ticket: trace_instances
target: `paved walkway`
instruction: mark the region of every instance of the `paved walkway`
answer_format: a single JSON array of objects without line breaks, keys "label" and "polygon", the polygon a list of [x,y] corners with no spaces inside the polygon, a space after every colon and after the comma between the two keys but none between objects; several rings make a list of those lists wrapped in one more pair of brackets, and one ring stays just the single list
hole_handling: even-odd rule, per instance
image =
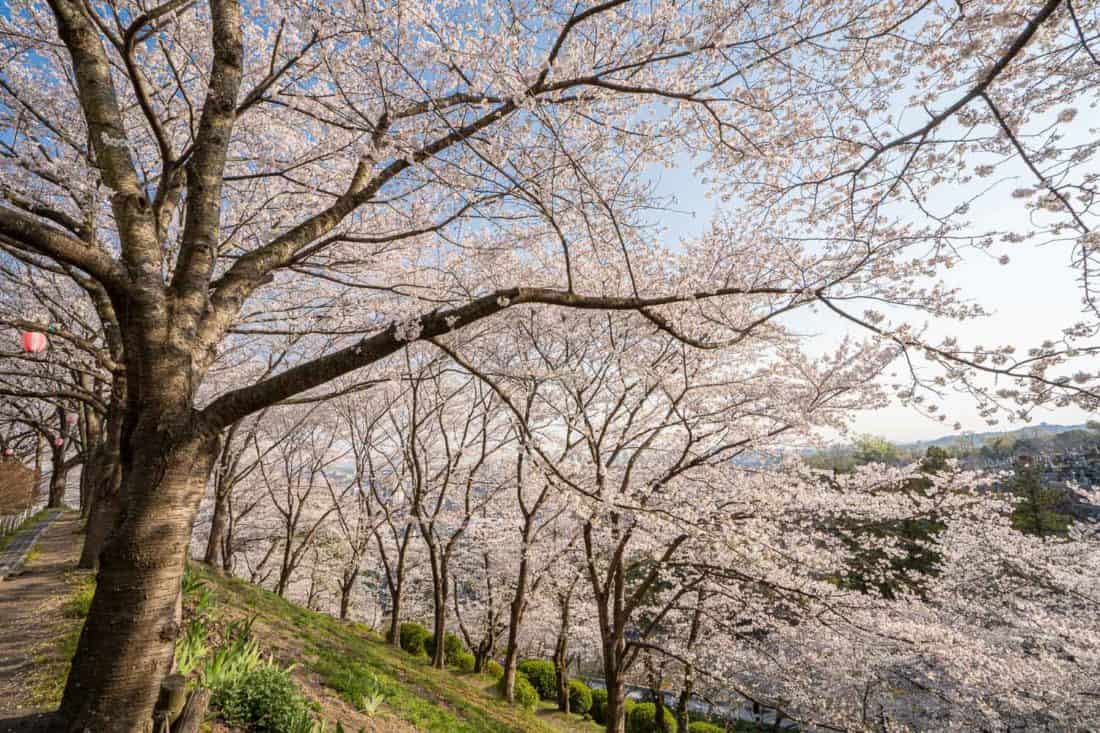
[{"label": "paved walkway", "polygon": [[52,509],[36,524],[19,532],[0,553],[0,581],[17,572],[24,558],[41,534],[63,511],[59,509]]},{"label": "paved walkway", "polygon": [[78,534],[79,516],[74,513],[60,513],[56,518],[36,534],[38,553],[21,571],[0,583],[0,731],[5,731],[4,719],[36,712],[30,708],[27,688],[36,653],[55,636],[57,627],[64,621],[63,606],[67,588],[66,573],[74,568],[79,556],[82,538]]}]

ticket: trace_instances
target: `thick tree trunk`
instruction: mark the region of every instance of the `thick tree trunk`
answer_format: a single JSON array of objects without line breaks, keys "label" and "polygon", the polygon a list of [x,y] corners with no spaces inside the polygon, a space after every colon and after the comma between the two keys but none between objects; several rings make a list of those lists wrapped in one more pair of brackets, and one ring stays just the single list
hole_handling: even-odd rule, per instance
[{"label": "thick tree trunk", "polygon": [[[184,418],[176,422],[176,435],[148,430],[131,441],[133,453],[126,466],[122,489],[126,502],[124,514],[100,556],[97,588],[78,645],[60,709],[67,733],[137,733],[148,729],[162,678],[171,670],[173,646],[178,630],[175,615],[186,554],[195,515],[213,460],[217,436],[201,434]],[[137,429],[163,427],[154,415],[136,422]]]}]

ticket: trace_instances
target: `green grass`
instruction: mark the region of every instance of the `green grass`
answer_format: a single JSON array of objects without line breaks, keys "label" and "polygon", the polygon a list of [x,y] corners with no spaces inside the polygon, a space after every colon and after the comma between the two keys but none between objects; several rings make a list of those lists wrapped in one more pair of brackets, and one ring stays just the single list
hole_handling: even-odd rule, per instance
[{"label": "green grass", "polygon": [[293,660],[316,677],[334,693],[355,706],[363,694],[377,687],[385,697],[383,711],[412,725],[418,730],[439,733],[590,733],[602,728],[577,716],[567,716],[545,708],[535,715],[500,700],[494,690],[496,679],[487,675],[432,669],[423,658],[415,658],[384,643],[381,637],[360,624],[346,623],[291,603],[272,593],[237,579],[216,576],[200,569],[222,608],[234,608],[241,614],[257,614],[256,633],[269,648],[276,641],[299,650]]},{"label": "green grass", "polygon": [[58,628],[53,642],[35,655],[30,691],[31,705],[41,708],[52,708],[59,704],[83,626],[89,610],[95,587],[95,577],[89,573],[71,573],[65,577],[68,583],[67,596],[63,604],[64,623]]}]

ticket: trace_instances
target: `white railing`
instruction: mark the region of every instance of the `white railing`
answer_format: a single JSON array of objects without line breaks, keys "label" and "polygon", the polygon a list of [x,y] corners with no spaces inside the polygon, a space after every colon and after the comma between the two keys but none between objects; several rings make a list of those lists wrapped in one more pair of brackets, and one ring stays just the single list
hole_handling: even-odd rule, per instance
[{"label": "white railing", "polygon": [[0,516],[0,538],[14,532],[29,518],[44,508],[46,504],[45,500],[40,500],[25,509],[20,513]]}]

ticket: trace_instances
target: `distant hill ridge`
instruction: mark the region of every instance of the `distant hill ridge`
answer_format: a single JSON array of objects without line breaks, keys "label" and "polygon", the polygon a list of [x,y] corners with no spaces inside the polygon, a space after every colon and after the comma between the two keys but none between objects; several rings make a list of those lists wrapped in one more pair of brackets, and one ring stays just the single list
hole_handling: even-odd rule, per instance
[{"label": "distant hill ridge", "polygon": [[978,447],[988,440],[1001,437],[1019,440],[1041,437],[1077,430],[1084,430],[1088,427],[1084,424],[1066,425],[1043,423],[1036,425],[1031,425],[1013,430],[955,434],[942,436],[934,439],[897,444],[900,448],[916,450],[921,450],[933,446],[944,448],[972,443]]}]

